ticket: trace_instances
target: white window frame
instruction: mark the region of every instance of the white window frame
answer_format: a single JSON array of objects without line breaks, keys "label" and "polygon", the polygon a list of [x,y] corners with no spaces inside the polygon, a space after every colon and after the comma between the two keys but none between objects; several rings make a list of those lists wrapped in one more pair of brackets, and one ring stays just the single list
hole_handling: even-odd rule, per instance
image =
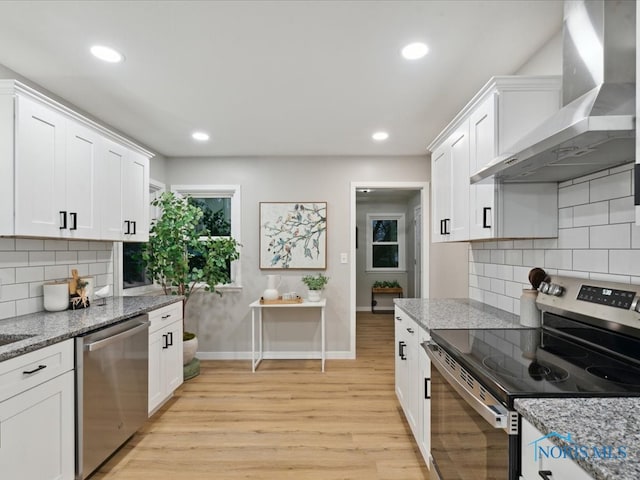
[{"label": "white window frame", "polygon": [[[124,289],[123,284],[123,242],[114,242],[114,285],[116,285],[114,295],[117,296],[134,296],[158,294],[163,294],[164,292],[161,286],[155,282],[149,285]],[[162,193],[166,191],[166,184],[153,179],[149,179],[149,202],[159,197]],[[155,207],[149,204],[149,218],[150,222],[156,218],[160,211],[159,207]]]},{"label": "white window frame", "polygon": [[[367,222],[366,233],[367,248],[366,257],[366,271],[371,272],[402,272],[406,271],[406,249],[405,226],[405,213],[370,213],[366,215]],[[373,244],[398,244],[398,268],[384,267],[373,267]],[[397,242],[373,242],[373,232],[372,223],[376,220],[394,220],[398,222]]]},{"label": "white window frame", "polygon": [[[241,185],[171,185],[171,191],[183,195],[189,195],[195,197],[209,197],[222,198],[226,197],[231,199],[231,237],[241,244]],[[241,273],[241,258],[235,261],[231,262],[231,283],[223,285],[217,285],[215,290],[226,291],[242,290]]]}]

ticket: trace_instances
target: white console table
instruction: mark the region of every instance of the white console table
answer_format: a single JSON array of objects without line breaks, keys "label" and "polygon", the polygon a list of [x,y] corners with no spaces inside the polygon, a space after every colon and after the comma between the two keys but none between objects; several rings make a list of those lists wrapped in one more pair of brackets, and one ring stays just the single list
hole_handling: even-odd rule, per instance
[{"label": "white console table", "polygon": [[[312,302],[305,300],[301,303],[289,304],[261,304],[259,300],[255,301],[250,304],[252,315],[252,359],[252,371],[255,372],[257,366],[263,359],[263,309],[283,309],[318,308],[320,311],[321,335],[321,371],[325,372],[325,315],[326,299],[322,299],[317,302]],[[256,319],[258,322],[258,357],[256,357]]]}]

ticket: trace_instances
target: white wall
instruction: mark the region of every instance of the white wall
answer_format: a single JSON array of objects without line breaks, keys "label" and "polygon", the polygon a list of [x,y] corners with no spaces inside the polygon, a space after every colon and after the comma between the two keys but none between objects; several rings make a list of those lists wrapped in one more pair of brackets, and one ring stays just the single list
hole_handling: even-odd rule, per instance
[{"label": "white wall", "polygon": [[517,75],[562,75],[562,31],[560,30],[552,37],[524,64],[514,73]]},{"label": "white wall", "polygon": [[469,297],[514,313],[519,314],[519,299],[522,288],[529,288],[528,273],[532,267],[541,267],[551,274],[635,284],[640,284],[640,227],[634,225],[633,185],[632,164],[619,167],[561,183],[559,187],[559,235],[557,239],[524,240],[492,242],[473,242],[469,251]]},{"label": "white wall", "polygon": [[[324,201],[328,203],[327,275],[331,278],[325,292],[328,299],[327,314],[327,349],[335,355],[346,355],[350,347],[349,264],[340,264],[340,253],[350,252],[350,185],[352,181],[429,181],[429,171],[427,157],[410,157],[224,158],[204,158],[168,159],[166,167],[166,184],[240,184],[242,189],[242,291],[225,293],[223,297],[205,294],[190,300],[187,309],[187,327],[200,335],[200,352],[210,352],[213,357],[231,358],[243,355],[250,351],[251,316],[247,305],[259,297],[266,286],[266,274],[271,272],[259,270],[258,206],[260,201]],[[284,352],[308,348],[307,339],[313,338],[315,351],[319,349],[320,332],[311,312],[295,318],[270,322],[266,334],[268,350]],[[299,279],[309,271],[278,271],[283,277],[282,291],[295,291],[306,295],[306,289]]]}]

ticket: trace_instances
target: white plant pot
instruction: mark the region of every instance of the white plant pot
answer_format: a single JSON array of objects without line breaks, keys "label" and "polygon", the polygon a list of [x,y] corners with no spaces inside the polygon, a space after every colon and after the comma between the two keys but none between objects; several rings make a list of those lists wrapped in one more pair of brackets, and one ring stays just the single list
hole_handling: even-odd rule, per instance
[{"label": "white plant pot", "polygon": [[183,365],[186,365],[193,360],[197,351],[198,345],[198,341],[197,336],[187,341],[183,341]]},{"label": "white plant pot", "polygon": [[311,302],[317,302],[321,300],[321,295],[322,291],[320,290],[309,290],[308,293],[308,300]]}]

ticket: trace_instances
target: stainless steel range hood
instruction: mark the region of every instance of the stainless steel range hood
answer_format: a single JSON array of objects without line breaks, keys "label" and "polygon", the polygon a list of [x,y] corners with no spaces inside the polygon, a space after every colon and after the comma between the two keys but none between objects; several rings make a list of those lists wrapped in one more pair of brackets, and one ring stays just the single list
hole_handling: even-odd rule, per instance
[{"label": "stainless steel range hood", "polygon": [[635,1],[623,0],[567,0],[564,9],[563,46],[563,107],[554,115],[508,149],[508,153],[496,158],[484,168],[471,176],[471,184],[492,176],[503,182],[538,182],[563,181],[633,161],[635,156]]}]

